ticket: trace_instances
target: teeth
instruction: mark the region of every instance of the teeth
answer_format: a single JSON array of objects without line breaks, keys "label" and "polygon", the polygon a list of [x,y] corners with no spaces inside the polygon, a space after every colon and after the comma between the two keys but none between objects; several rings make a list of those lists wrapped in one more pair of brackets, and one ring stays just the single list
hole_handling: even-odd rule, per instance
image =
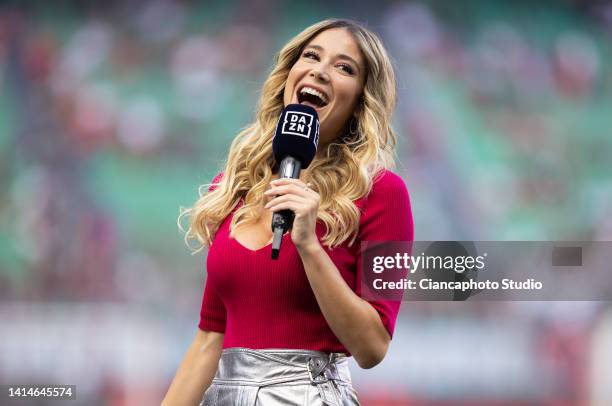
[{"label": "teeth", "polygon": [[318,91],[317,90],[307,86],[306,86],[301,89],[300,93],[308,93],[316,96],[320,98],[323,102],[327,104],[328,102],[328,100],[326,96],[322,93]]}]

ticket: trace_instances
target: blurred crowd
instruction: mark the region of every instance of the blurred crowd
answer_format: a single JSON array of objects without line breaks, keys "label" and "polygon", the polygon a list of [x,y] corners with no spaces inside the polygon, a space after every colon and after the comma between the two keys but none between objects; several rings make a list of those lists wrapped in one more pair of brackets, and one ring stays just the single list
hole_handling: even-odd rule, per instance
[{"label": "blurred crowd", "polygon": [[[209,182],[220,167],[233,136],[252,119],[259,90],[281,45],[309,24],[331,16],[354,17],[379,32],[393,57],[398,77],[399,102],[394,123],[400,137],[397,172],[405,179],[412,198],[416,240],[612,240],[612,40],[612,3],[601,1],[491,2],[472,0],[464,2],[290,2],[255,0],[219,3],[157,0],[112,2],[33,2],[28,6],[0,5],[0,302],[120,303],[155,312],[158,323],[195,328],[203,277],[203,256],[191,261],[175,224],[179,206],[189,206],[197,197],[197,185]],[[531,368],[549,377],[548,393],[525,394],[552,404],[574,404],[584,397],[590,331],[604,306],[595,303],[565,306],[558,313],[545,304],[480,303],[459,309],[441,304],[404,304],[404,319],[398,328],[431,326],[460,318],[453,326],[468,340],[478,339],[473,322],[478,319],[493,329],[520,322],[519,329],[507,332],[524,341],[517,349],[534,357],[513,363],[518,378]],[[470,385],[454,390],[416,373],[407,387],[425,399],[428,388],[465,397]],[[490,396],[510,400],[521,390],[502,390],[503,374],[493,381]],[[482,360],[499,359],[488,366],[497,371],[508,359],[499,345]],[[173,375],[177,355],[164,366],[159,386]],[[175,331],[170,345],[180,347],[191,331]],[[100,392],[116,393],[109,377],[100,380]],[[412,348],[397,348],[396,358],[415,359]],[[11,376],[11,368],[1,367],[0,378]],[[398,381],[398,365],[386,378]],[[425,329],[423,334],[432,338],[437,328]],[[432,377],[444,370],[429,371]]]}]

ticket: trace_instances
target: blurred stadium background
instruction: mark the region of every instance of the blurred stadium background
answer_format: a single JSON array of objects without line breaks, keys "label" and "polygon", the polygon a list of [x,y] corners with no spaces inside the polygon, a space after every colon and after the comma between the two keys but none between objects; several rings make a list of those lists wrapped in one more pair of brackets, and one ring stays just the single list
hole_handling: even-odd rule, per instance
[{"label": "blurred stadium background", "polygon": [[[77,405],[158,405],[195,331],[205,275],[204,254],[191,256],[175,224],[179,206],[188,206],[196,199],[198,185],[208,182],[218,172],[234,134],[251,120],[257,95],[276,53],[289,38],[314,21],[333,16],[359,19],[381,34],[395,60],[399,83],[399,103],[394,124],[401,136],[398,169],[411,192],[417,240],[612,240],[612,3],[607,1],[475,1],[448,2],[272,1],[217,2],[107,1],[0,2],[0,384],[77,384]],[[374,370],[351,369],[363,405],[612,405],[612,309],[607,302],[519,302],[405,303],[388,358]]]}]

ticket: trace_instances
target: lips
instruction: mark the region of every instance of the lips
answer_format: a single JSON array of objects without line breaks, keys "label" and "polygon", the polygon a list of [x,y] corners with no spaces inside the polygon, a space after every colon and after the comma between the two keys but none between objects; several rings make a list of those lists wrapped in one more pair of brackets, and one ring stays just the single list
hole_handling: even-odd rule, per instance
[{"label": "lips", "polygon": [[294,95],[293,102],[296,103],[308,105],[314,108],[319,112],[330,104],[331,98],[328,93],[319,87],[314,85],[307,84],[303,84],[298,86],[296,91]]}]

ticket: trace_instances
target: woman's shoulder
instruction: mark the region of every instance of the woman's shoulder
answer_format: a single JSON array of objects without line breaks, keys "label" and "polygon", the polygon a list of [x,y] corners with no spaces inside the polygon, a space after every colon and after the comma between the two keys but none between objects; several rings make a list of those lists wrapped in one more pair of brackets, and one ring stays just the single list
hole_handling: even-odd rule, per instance
[{"label": "woman's shoulder", "polygon": [[369,208],[384,205],[389,202],[390,199],[397,199],[406,200],[408,193],[404,180],[399,175],[392,171],[387,169],[382,169],[373,176],[371,189],[366,195],[354,201],[355,204],[362,213]]},{"label": "woman's shoulder", "polygon": [[392,171],[387,169],[383,169],[374,176],[373,181],[373,185],[372,189],[378,189],[376,190],[385,189],[406,189],[405,183],[401,176]]},{"label": "woman's shoulder", "polygon": [[390,170],[386,169],[381,169],[373,178],[372,187],[365,200],[370,204],[374,201],[379,202],[384,202],[397,197],[400,196],[408,195],[407,187],[401,176]]},{"label": "woman's shoulder", "polygon": [[386,169],[379,172],[374,178],[372,188],[365,200],[360,222],[360,237],[365,240],[393,240],[398,241],[411,240],[413,236],[412,213],[408,191],[404,181],[400,175]]},{"label": "woman's shoulder", "polygon": [[222,171],[218,173],[217,173],[214,177],[212,182],[215,183],[221,180],[224,174],[224,172]]},{"label": "woman's shoulder", "polygon": [[208,191],[210,192],[217,188],[216,187],[223,177],[224,172],[219,172],[218,174],[214,176],[214,177],[209,185]]}]

